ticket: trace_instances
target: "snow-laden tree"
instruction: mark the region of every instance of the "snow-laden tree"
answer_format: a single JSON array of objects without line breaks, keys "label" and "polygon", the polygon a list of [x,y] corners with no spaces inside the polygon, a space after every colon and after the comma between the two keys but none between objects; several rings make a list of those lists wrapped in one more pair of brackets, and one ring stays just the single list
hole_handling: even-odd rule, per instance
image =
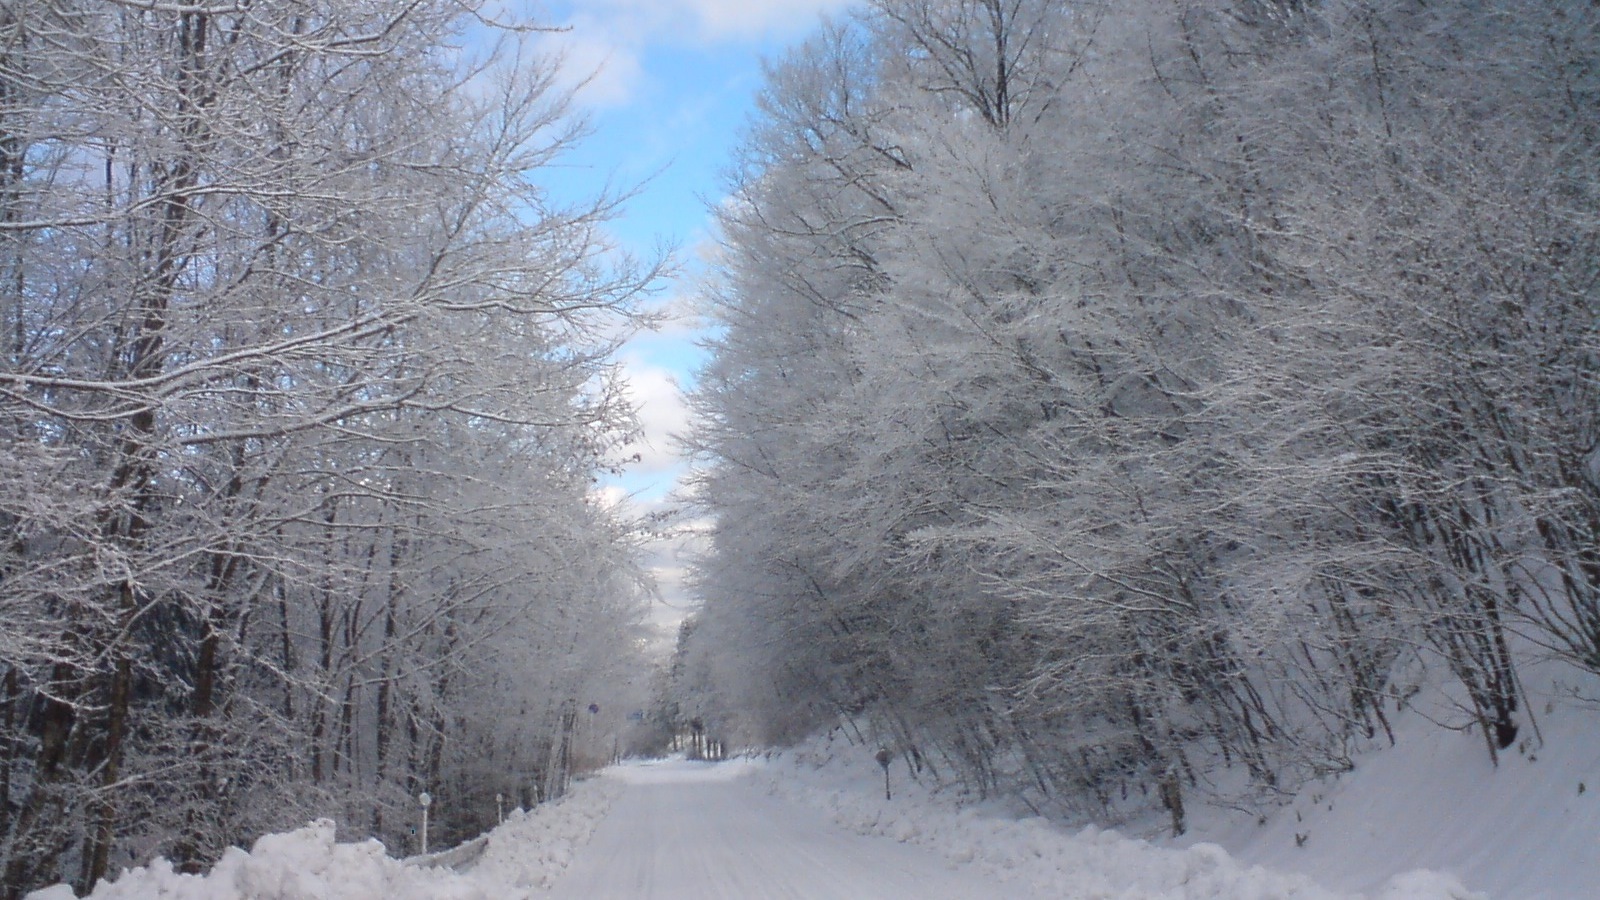
[{"label": "snow-laden tree", "polygon": [[1272,218],[1253,225],[1274,255],[1257,348],[1241,356],[1241,378],[1263,393],[1243,395],[1272,413],[1255,419],[1292,442],[1302,480],[1260,480],[1258,499],[1310,499],[1345,523],[1360,556],[1332,544],[1326,550],[1335,568],[1358,562],[1340,592],[1419,633],[1462,686],[1463,702],[1495,751],[1509,745],[1530,720],[1519,712],[1518,643],[1530,639],[1583,664],[1583,581],[1555,574],[1577,559],[1559,549],[1582,517],[1584,488],[1571,461],[1584,457],[1581,364],[1591,326],[1581,314],[1594,285],[1571,277],[1573,253],[1592,242],[1594,128],[1573,104],[1593,94],[1593,12],[1569,5],[1494,4],[1438,10],[1398,3],[1330,5],[1318,19],[1319,38],[1305,55],[1285,58],[1262,79],[1271,106],[1306,111],[1256,139],[1285,175]]},{"label": "snow-laden tree", "polygon": [[[3,668],[5,732],[0,768],[5,897],[65,876],[86,887],[126,853],[160,852],[190,864],[264,829],[343,807],[346,822],[398,841],[405,830],[392,812],[416,789],[447,779],[459,746],[534,719],[545,742],[558,727],[528,696],[494,714],[472,706],[501,702],[487,687],[513,679],[542,703],[571,701],[594,661],[627,653],[634,588],[626,533],[587,493],[627,415],[605,377],[609,338],[651,273],[601,265],[600,225],[614,200],[566,209],[548,201],[541,171],[580,134],[547,62],[529,56],[518,28],[491,27],[476,3],[292,2],[235,4],[23,0],[0,11],[0,302],[7,342],[0,382]],[[548,656],[505,646],[512,634],[547,643]]]},{"label": "snow-laden tree", "polygon": [[833,28],[771,71],[765,108],[722,216],[725,260],[710,306],[721,327],[700,393],[698,443],[710,463],[700,494],[718,524],[698,581],[707,605],[698,632],[745,647],[736,687],[776,738],[841,713],[868,721],[916,761],[945,766],[979,790],[1001,788],[1103,817],[1148,789],[1183,829],[1183,794],[1212,788],[1214,770],[1239,763],[1260,792],[1347,765],[1353,744],[1387,732],[1395,699],[1440,672],[1495,752],[1519,733],[1518,632],[1588,665],[1592,618],[1582,546],[1590,462],[1582,438],[1593,268],[1594,121],[1580,112],[1594,91],[1594,13],[1576,4],[1152,3],[1106,9],[1006,0],[883,0],[851,25]]}]

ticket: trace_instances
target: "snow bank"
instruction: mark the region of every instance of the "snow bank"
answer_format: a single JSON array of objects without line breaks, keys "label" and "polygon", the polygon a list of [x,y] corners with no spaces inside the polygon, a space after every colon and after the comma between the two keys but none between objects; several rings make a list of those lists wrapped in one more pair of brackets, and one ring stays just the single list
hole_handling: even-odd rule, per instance
[{"label": "snow bank", "polygon": [[601,777],[582,782],[561,802],[526,812],[519,810],[509,815],[503,825],[489,833],[487,850],[467,872],[477,881],[491,887],[487,895],[494,898],[522,897],[533,891],[545,889],[570,866],[575,854],[588,842],[598,824],[623,788],[612,779]]},{"label": "snow bank", "polygon": [[[148,866],[125,871],[115,882],[100,881],[88,900],[516,900],[544,890],[570,863],[576,850],[585,843],[621,788],[603,778],[581,783],[561,802],[510,814],[504,824],[489,832],[483,853],[461,869],[435,868],[389,857],[381,843],[373,840],[356,843],[336,843],[334,822],[322,819],[296,831],[260,837],[249,852],[233,847],[203,876],[177,873],[169,861],[159,858]],[[24,900],[73,900],[75,894],[65,884],[29,894]]]},{"label": "snow bank", "polygon": [[[777,757],[762,775],[769,791],[827,812],[837,824],[858,833],[879,835],[932,848],[954,863],[970,865],[996,881],[1013,886],[1015,893],[1077,900],[1124,898],[1150,900],[1329,900],[1353,896],[1327,890],[1303,875],[1287,874],[1241,863],[1216,844],[1198,844],[1185,849],[1167,848],[1092,827],[1072,834],[1040,818],[1014,820],[984,815],[972,809],[956,810],[950,802],[897,774],[894,800],[884,800],[882,772],[869,752],[858,746],[837,754],[821,743]],[[1391,879],[1371,896],[1376,900],[1482,900],[1449,874],[1416,870]]]},{"label": "snow bank", "polygon": [[[1196,809],[1190,835],[1229,847],[1236,856],[1273,868],[1304,873],[1321,883],[1351,891],[1373,891],[1391,874],[1423,866],[1451,871],[1475,889],[1506,900],[1568,900],[1600,894],[1600,709],[1573,696],[1600,696],[1600,684],[1587,678],[1576,692],[1569,684],[1538,684],[1530,672],[1525,678],[1531,701],[1521,714],[1525,734],[1492,764],[1480,733],[1444,729],[1417,715],[1395,721],[1399,744],[1360,755],[1354,772],[1307,785],[1290,804],[1268,816],[1267,822],[1217,809]],[[1449,710],[1432,710],[1432,718],[1448,722]]]},{"label": "snow bank", "polygon": [[[131,900],[149,898],[184,900],[314,900],[339,897],[364,898],[478,900],[484,896],[451,871],[435,869],[415,869],[387,856],[383,845],[376,841],[346,844],[335,843],[335,823],[321,819],[301,829],[284,834],[264,835],[249,852],[231,847],[206,876],[179,874],[165,858],[126,872],[114,883],[100,882],[90,896],[96,900]],[[59,886],[29,895],[28,900],[69,900],[75,896],[69,887]]]}]

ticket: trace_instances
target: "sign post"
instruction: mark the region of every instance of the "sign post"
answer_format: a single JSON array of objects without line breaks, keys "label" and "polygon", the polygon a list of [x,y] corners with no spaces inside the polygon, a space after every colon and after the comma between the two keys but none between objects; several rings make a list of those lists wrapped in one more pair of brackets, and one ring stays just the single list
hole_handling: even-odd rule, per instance
[{"label": "sign post", "polygon": [[892,757],[890,751],[886,748],[880,748],[877,752],[875,757],[877,762],[883,770],[885,782],[885,796],[886,800],[892,800],[890,788],[890,783],[889,768]]},{"label": "sign post", "polygon": [[421,836],[421,854],[427,854],[428,836],[428,815],[432,797],[428,792],[424,791],[419,794],[417,798],[421,807],[422,811],[421,823],[422,827]]}]

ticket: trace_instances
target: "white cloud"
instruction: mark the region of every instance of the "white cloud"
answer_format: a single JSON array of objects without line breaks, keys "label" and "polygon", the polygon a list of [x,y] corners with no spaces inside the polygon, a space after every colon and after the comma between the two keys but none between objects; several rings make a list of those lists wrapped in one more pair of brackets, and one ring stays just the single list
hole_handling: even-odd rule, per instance
[{"label": "white cloud", "polygon": [[711,526],[707,520],[682,518],[673,523],[672,527],[647,548],[646,566],[657,584],[659,595],[651,610],[650,621],[664,637],[673,638],[681,621],[698,607],[698,601],[688,583],[694,559],[705,551]]},{"label": "white cloud", "polygon": [[675,284],[669,286],[669,292],[652,303],[647,311],[658,318],[653,328],[635,335],[632,341],[633,345],[647,345],[666,340],[676,341],[704,334],[707,319],[701,311],[704,304],[700,292],[709,289],[702,286],[700,280],[679,275]]},{"label": "white cloud", "polygon": [[854,4],[855,0],[673,0],[672,5],[689,6],[705,34],[720,38],[756,38],[801,30],[813,24],[819,14],[837,12]]},{"label": "white cloud", "polygon": [[681,623],[694,609],[684,582],[688,575],[688,568],[681,566],[663,566],[650,569],[659,591],[659,597],[652,603],[649,615],[650,623],[666,637],[674,637]]},{"label": "white cloud", "polygon": [[570,30],[547,34],[541,38],[541,49],[560,58],[560,82],[566,88],[576,90],[577,99],[582,105],[592,108],[627,105],[636,97],[645,79],[640,57],[641,45],[625,34],[619,35],[602,27],[600,23],[587,17],[569,24]]},{"label": "white cloud", "polygon": [[595,487],[592,493],[602,506],[613,509],[627,506],[630,501],[626,491],[622,486],[614,484],[602,484]]},{"label": "white cloud", "polygon": [[653,632],[651,640],[658,650],[671,651],[680,623],[697,608],[698,602],[688,584],[693,560],[705,547],[711,527],[709,520],[686,517],[679,503],[671,496],[640,497],[631,495],[620,485],[610,484],[597,487],[595,493],[601,502],[614,505],[622,516],[636,520],[654,518],[653,535],[643,544],[640,562],[655,584],[656,593],[650,604],[647,621]]},{"label": "white cloud", "polygon": [[542,43],[548,50],[564,54],[563,76],[570,87],[588,79],[578,94],[582,102],[593,107],[624,105],[638,98],[646,83],[641,59],[647,46],[661,43],[690,44],[732,41],[755,41],[798,34],[815,23],[819,14],[836,13],[858,4],[860,0],[591,0],[587,3],[555,4],[556,25],[566,30],[547,35]]},{"label": "white cloud", "polygon": [[623,360],[623,368],[627,397],[635,408],[643,434],[631,451],[639,455],[639,460],[629,466],[630,470],[641,473],[663,473],[677,469],[683,461],[676,451],[673,435],[686,432],[689,420],[689,409],[676,377],[669,369],[646,364],[635,356]]},{"label": "white cloud", "polygon": [[599,21],[612,29],[619,28],[657,39],[667,37],[678,40],[747,40],[790,35],[813,25],[820,14],[835,13],[856,4],[860,0],[590,0],[582,5],[584,17]]}]

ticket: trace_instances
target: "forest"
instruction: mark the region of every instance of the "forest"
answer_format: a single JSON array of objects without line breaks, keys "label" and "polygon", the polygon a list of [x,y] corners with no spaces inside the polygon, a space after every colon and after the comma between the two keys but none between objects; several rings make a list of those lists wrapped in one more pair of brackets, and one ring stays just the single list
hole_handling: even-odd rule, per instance
[{"label": "forest", "polygon": [[1248,808],[1270,803],[1312,778],[1348,770],[1359,748],[1395,741],[1395,722],[1424,690],[1451,698],[1439,726],[1473,731],[1491,759],[1540,741],[1524,685],[1528,672],[1600,673],[1600,8],[1590,2],[1369,0],[873,0],[773,63],[717,214],[721,238],[706,294],[713,354],[694,395],[695,500],[710,532],[694,580],[705,605],[684,630],[668,685],[674,708],[736,744],[777,745],[846,721],[858,740],[976,796],[1003,796],[1047,815],[1113,824],[1144,809],[1181,834],[1195,798]]},{"label": "forest", "polygon": [[639,299],[658,276],[656,260],[630,261],[610,247],[603,229],[620,196],[567,205],[550,199],[550,169],[584,130],[551,60],[530,53],[532,26],[456,0],[9,0],[0,6],[0,737],[0,898],[64,880],[85,891],[99,877],[159,854],[192,871],[229,847],[324,816],[401,854],[416,851],[417,794],[431,791],[436,845],[495,823],[497,793],[515,806],[562,794],[570,774],[579,704],[639,657],[646,579],[638,564],[637,530],[593,490],[634,429],[612,372],[614,347],[640,323]]},{"label": "forest", "polygon": [[[699,609],[683,626],[635,750],[687,727],[699,752],[780,746],[835,726],[898,768],[1058,819],[1114,824],[1152,814],[1178,835],[1198,802],[1259,809],[1391,742],[1422,704],[1497,761],[1542,742],[1530,678],[1592,685],[1600,674],[1600,6],[1581,0],[865,0],[774,61],[714,212],[719,237],[701,293],[710,356],[693,393],[691,514],[706,543],[692,573]],[[559,798],[580,769],[584,727],[650,660],[646,529],[602,490],[640,431],[617,361],[672,260],[630,258],[607,232],[628,190],[563,201],[562,164],[586,131],[559,60],[539,51],[537,10],[489,0],[8,0],[0,6],[0,900],[65,880],[78,888],[158,855],[196,872],[231,847],[323,817],[402,856],[417,848],[418,794],[431,795],[435,847],[479,833],[507,806]]]}]

